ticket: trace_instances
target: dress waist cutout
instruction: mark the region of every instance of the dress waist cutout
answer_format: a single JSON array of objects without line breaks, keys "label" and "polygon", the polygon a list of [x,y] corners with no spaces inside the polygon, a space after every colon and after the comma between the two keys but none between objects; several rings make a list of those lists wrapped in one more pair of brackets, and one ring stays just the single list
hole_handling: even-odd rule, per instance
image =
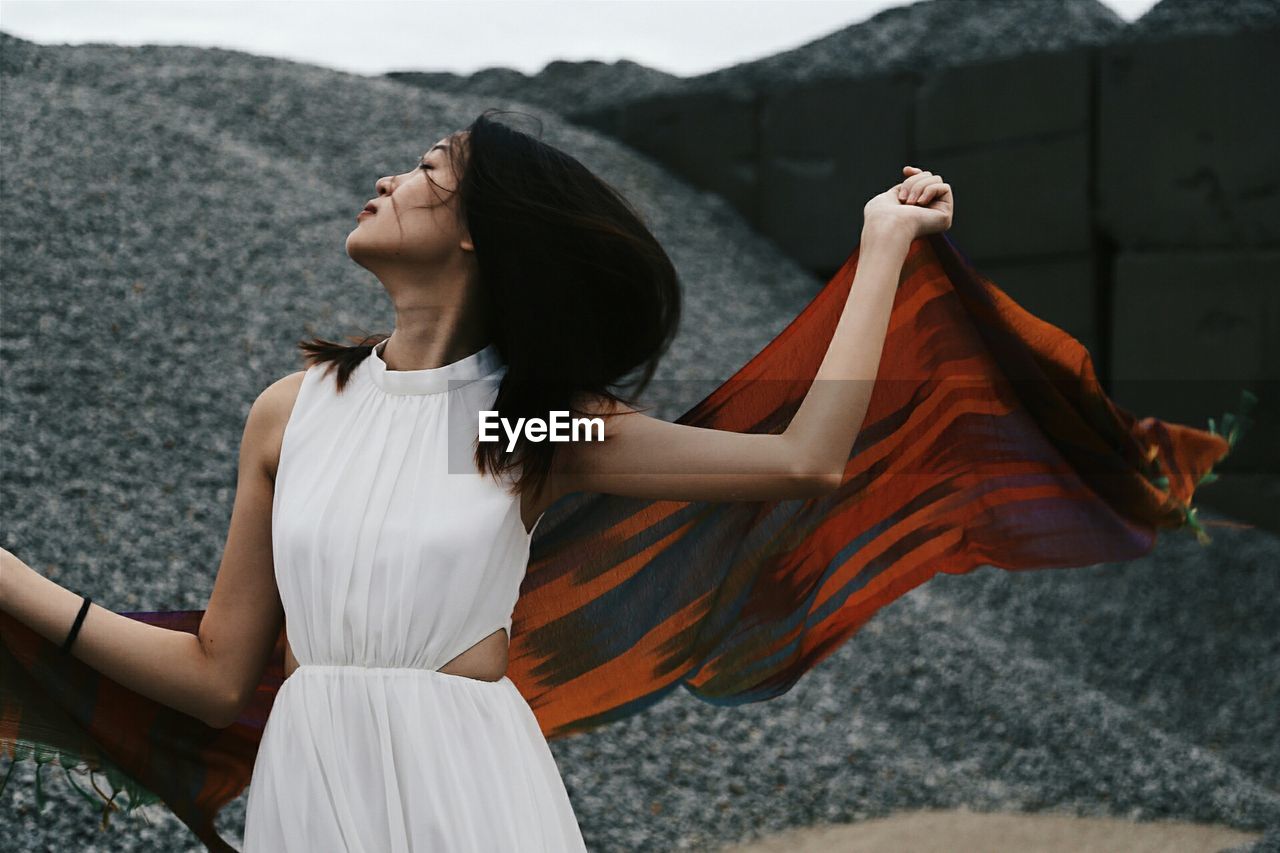
[{"label": "dress waist cutout", "polygon": [[400,678],[409,677],[435,679],[446,679],[457,682],[468,682],[480,685],[508,685],[515,690],[514,684],[506,674],[497,679],[487,679],[451,673],[419,666],[368,666],[352,664],[300,664],[285,680],[285,684],[301,675],[305,677],[326,676],[341,678],[378,678],[393,677]]}]

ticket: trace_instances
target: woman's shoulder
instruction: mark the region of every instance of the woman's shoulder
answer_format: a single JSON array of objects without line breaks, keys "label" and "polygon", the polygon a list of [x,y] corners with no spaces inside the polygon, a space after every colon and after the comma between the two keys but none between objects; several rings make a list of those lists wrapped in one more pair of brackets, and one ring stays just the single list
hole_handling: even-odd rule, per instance
[{"label": "woman's shoulder", "polygon": [[258,456],[273,481],[278,467],[285,428],[291,415],[303,383],[308,374],[308,370],[298,370],[277,379],[260,392],[251,407],[246,425],[242,453],[248,452]]},{"label": "woman's shoulder", "polygon": [[305,369],[292,372],[274,381],[260,392],[254,404],[256,406],[261,405],[272,418],[277,418],[283,413],[286,421],[303,383],[309,371]]}]

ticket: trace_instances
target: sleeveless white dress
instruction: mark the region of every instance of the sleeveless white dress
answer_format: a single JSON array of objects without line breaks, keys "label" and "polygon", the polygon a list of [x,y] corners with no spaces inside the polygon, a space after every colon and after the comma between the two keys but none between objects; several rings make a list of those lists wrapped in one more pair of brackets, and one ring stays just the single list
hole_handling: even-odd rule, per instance
[{"label": "sleeveless white dress", "polygon": [[487,851],[586,851],[558,766],[529,705],[508,677],[490,682],[436,671],[500,627],[507,630],[527,564],[532,533],[524,531],[519,498],[476,468],[472,456],[479,409],[490,409],[506,367],[492,344],[474,354],[439,368],[409,371],[389,370],[377,349],[356,367],[342,393],[320,365],[308,368],[284,433],[273,501],[272,534],[275,574],[286,618],[286,633],[299,666],[281,685],[264,729],[248,790],[244,853]]}]

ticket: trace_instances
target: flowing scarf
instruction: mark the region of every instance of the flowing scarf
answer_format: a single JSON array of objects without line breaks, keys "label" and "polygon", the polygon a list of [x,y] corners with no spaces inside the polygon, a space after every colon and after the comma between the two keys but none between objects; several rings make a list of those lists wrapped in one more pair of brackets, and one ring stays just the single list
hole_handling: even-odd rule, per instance
[{"label": "flowing scarf", "polygon": [[[509,676],[530,704],[547,739],[587,730],[635,713],[681,685],[704,701],[730,705],[780,696],[881,608],[939,572],[962,574],[984,564],[1012,570],[1081,566],[1134,559],[1152,550],[1158,528],[1193,529],[1202,544],[1210,541],[1189,501],[1243,433],[1255,396],[1244,390],[1241,411],[1205,431],[1152,418],[1137,419],[1104,395],[1085,347],[1066,333],[1029,313],[979,273],[945,234],[914,241],[905,260],[870,403],[838,489],[821,497],[759,502],[693,502],[579,493],[560,498],[539,524],[513,616]],[[112,811],[162,801],[213,851],[235,850],[214,830],[214,817],[248,785],[263,729],[284,673],[284,631],[253,699],[235,724],[219,730],[124,688],[0,612],[0,753],[19,758],[88,770],[94,794],[67,780],[103,809],[104,827]],[[851,290],[857,263],[856,248],[822,290],[773,341],[676,422],[737,432],[774,433],[784,430],[811,385]],[[142,622],[197,633],[204,610],[124,613]],[[95,772],[112,785],[102,791]]]}]

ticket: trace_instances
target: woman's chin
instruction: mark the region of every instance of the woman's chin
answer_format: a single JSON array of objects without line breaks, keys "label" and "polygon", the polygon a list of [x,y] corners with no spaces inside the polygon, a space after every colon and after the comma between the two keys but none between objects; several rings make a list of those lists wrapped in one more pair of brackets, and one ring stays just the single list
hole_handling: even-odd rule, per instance
[{"label": "woman's chin", "polygon": [[367,247],[362,245],[362,241],[358,235],[358,225],[357,228],[352,230],[348,235],[345,242],[345,251],[351,259],[359,262],[362,256],[367,254]]},{"label": "woman's chin", "polygon": [[377,263],[378,253],[375,248],[349,236],[345,246],[346,253],[353,262],[371,272]]}]

